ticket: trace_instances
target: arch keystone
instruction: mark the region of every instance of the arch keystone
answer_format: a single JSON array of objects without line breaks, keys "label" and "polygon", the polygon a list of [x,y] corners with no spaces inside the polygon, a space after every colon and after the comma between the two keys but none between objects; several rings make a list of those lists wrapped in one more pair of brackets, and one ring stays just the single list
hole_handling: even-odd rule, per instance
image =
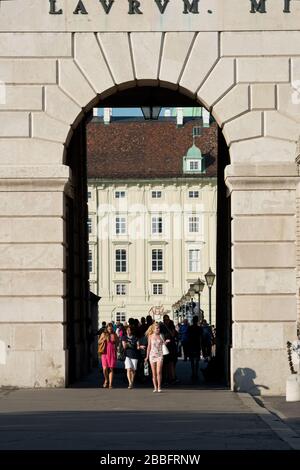
[{"label": "arch keystone", "polygon": [[139,80],[158,80],[158,72],[161,51],[162,33],[154,33],[131,33],[131,40],[135,73],[135,78]]}]

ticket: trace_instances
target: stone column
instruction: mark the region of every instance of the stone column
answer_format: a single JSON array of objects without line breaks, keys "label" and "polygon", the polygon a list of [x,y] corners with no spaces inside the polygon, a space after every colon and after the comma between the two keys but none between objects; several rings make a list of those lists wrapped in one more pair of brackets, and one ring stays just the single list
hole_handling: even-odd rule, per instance
[{"label": "stone column", "polygon": [[[297,287],[296,285],[297,293],[297,329],[299,329],[300,327],[300,185],[297,186],[296,199],[296,241],[297,239],[296,248],[296,253],[297,275],[297,281],[296,279]],[[300,161],[298,155],[297,161],[298,169],[298,174],[300,170],[299,167]]]},{"label": "stone column", "polygon": [[296,339],[296,216],[296,192],[299,180],[296,164],[275,164],[237,164],[228,166],[225,171],[225,180],[231,194],[232,220],[232,340],[231,363],[232,389],[261,395],[285,395],[285,384],[289,371],[286,350],[286,341]]},{"label": "stone column", "polygon": [[65,344],[65,326],[64,284],[65,276],[64,221],[64,191],[69,178],[69,168],[62,165],[51,165],[29,166],[0,166],[0,386],[37,387],[57,387],[66,385],[67,355]]}]

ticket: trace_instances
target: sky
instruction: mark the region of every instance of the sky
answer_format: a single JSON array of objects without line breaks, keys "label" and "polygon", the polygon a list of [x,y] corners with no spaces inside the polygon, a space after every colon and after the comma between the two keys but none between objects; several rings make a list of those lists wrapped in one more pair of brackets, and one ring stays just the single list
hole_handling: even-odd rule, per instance
[{"label": "sky", "polygon": [[[143,117],[143,112],[142,114],[141,108],[112,108],[112,116],[115,117]],[[184,110],[184,115],[187,116],[200,116],[202,115],[201,111],[202,107],[198,107],[196,108],[183,108]],[[171,114],[172,116],[176,116],[176,108],[162,108],[161,111],[160,116],[164,116],[165,111],[166,109],[170,109],[171,110]],[[98,108],[98,116],[101,117],[103,116],[103,108]]]}]

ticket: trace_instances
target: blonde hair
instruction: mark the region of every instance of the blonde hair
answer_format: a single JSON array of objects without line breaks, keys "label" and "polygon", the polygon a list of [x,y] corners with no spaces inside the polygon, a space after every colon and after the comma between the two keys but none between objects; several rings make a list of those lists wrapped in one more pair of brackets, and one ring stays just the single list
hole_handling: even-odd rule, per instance
[{"label": "blonde hair", "polygon": [[153,322],[155,323],[152,323],[146,332],[145,335],[148,337],[153,334],[156,327],[159,327],[160,329],[160,324],[157,322]]}]

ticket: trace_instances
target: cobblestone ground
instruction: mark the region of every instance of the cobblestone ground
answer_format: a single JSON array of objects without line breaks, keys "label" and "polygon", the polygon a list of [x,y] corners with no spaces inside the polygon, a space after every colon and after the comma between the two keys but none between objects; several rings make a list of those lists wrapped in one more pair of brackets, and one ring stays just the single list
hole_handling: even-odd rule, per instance
[{"label": "cobblestone ground", "polygon": [[29,390],[0,390],[0,449],[71,450],[77,449],[100,450],[139,450],[186,450],[218,449],[223,450],[289,450],[289,445],[277,436],[261,418],[248,408],[237,395],[228,390],[216,387],[208,388],[202,380],[194,386],[189,381],[189,363],[179,362],[178,373],[181,383],[171,388],[165,388],[161,394],[154,394],[150,384],[138,385],[132,390],[127,390],[123,370],[117,374],[115,388],[111,390],[100,388],[99,373],[96,371],[84,381],[72,388],[64,389]]}]

